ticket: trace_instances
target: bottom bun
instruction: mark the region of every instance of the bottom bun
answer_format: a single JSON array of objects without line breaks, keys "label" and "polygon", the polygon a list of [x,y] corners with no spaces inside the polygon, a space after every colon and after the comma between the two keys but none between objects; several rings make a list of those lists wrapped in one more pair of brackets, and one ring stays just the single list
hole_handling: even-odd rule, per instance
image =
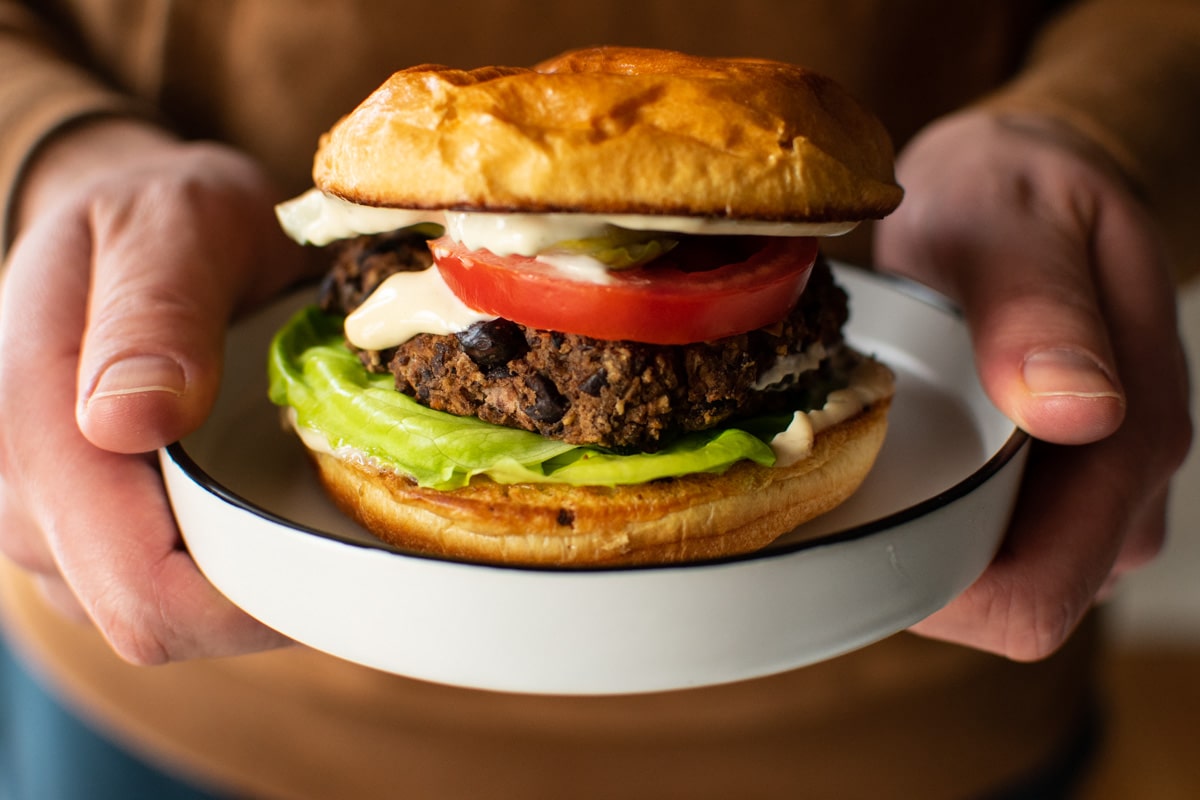
[{"label": "bottom bun", "polygon": [[325,489],[340,509],[383,541],[403,549],[464,560],[523,565],[587,566],[682,562],[731,556],[759,549],[803,523],[838,506],[857,489],[869,471],[885,438],[889,400],[882,401],[817,436],[810,456],[788,467],[766,467],[743,461],[721,474],[702,473],[637,485],[576,487],[560,484],[501,484],[480,478],[460,490],[443,491],[421,487],[395,471],[310,450]]}]

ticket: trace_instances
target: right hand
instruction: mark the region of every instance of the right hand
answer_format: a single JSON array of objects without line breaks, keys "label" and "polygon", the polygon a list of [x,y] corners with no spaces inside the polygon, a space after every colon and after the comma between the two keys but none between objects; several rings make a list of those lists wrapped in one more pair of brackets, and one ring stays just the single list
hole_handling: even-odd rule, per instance
[{"label": "right hand", "polygon": [[880,265],[936,288],[959,303],[971,333],[979,377],[997,407],[1035,439],[1010,528],[994,560],[974,584],[944,608],[914,626],[914,632],[1026,661],[1044,658],[1062,646],[1086,613],[1123,575],[1153,559],[1164,541],[1169,483],[1188,451],[1192,433],[1186,363],[1175,320],[1175,292],[1163,245],[1150,215],[1098,148],[1055,120],[971,110],[931,124],[905,148],[896,170],[909,195],[898,211],[880,224],[875,241]]},{"label": "right hand", "polygon": [[137,665],[246,652],[286,644],[286,639],[238,610],[205,580],[181,543],[153,451],[196,429],[209,413],[219,384],[224,330],[233,317],[277,293],[304,273],[302,251],[282,237],[271,210],[277,195],[262,170],[247,157],[218,145],[181,143],[141,123],[113,120],[82,126],[55,140],[34,162],[19,196],[17,237],[8,259],[0,317],[0,551],[34,574],[56,608],[92,620],[118,654]]}]

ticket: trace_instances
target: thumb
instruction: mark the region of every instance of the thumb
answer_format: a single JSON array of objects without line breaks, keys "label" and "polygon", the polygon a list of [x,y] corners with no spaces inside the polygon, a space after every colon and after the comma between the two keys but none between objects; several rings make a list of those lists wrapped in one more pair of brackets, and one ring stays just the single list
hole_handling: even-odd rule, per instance
[{"label": "thumb", "polygon": [[182,160],[176,172],[98,195],[89,209],[93,256],[93,276],[79,365],[76,416],[80,430],[96,446],[117,453],[145,452],[162,446],[196,429],[210,411],[220,382],[224,330],[237,305],[273,272],[283,284],[284,243],[273,218],[267,193],[221,179],[230,167],[206,152]]},{"label": "thumb", "polygon": [[1118,376],[1118,361],[1109,330],[1110,301],[1097,275],[1095,243],[1091,233],[1097,214],[1097,177],[1061,148],[1009,131],[985,118],[965,116],[935,126],[906,150],[897,174],[913,189],[900,208],[877,228],[876,255],[882,266],[925,283],[953,298],[961,307],[972,336],[981,381],[994,402],[1011,419],[1036,438],[1059,444],[1081,444],[1101,440],[1120,428],[1125,414],[1125,390]]},{"label": "thumb", "polygon": [[1103,439],[1118,429],[1125,415],[1126,397],[1119,378],[1101,304],[1091,280],[1085,253],[1071,259],[1069,253],[1042,250],[1040,258],[1014,253],[1007,258],[999,242],[978,257],[987,262],[974,265],[972,281],[956,290],[971,329],[982,383],[998,406],[1023,429],[1042,440],[1059,444],[1082,444]]},{"label": "thumb", "polygon": [[[1094,284],[1086,252],[1035,225],[1014,225],[1013,236],[1004,235],[1006,226],[996,214],[992,230],[957,243],[946,230],[935,248],[923,248],[920,257],[897,260],[895,270],[930,284],[957,300],[970,330],[981,382],[997,407],[1024,430],[1039,439],[1058,444],[1082,444],[1101,440],[1120,428],[1127,404],[1105,318],[1105,307]],[[881,238],[892,255],[903,255],[907,244],[892,227]]]}]

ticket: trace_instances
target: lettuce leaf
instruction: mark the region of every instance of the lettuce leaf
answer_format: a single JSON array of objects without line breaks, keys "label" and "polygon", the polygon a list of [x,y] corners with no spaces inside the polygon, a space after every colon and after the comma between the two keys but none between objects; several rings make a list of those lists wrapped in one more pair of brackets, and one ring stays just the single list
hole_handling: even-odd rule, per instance
[{"label": "lettuce leaf", "polygon": [[687,435],[657,452],[622,455],[601,448],[568,444],[535,434],[430,409],[394,389],[391,375],[369,374],[343,343],[342,320],[311,306],[300,310],[272,339],[268,358],[269,396],[274,404],[294,408],[298,425],[322,433],[334,448],[350,446],[413,477],[420,485],[443,490],[465,486],[474,476],[484,475],[500,483],[558,482],[574,485],[603,485],[633,484],[701,472],[721,472],[745,458],[770,467],[775,454],[761,437],[732,427]]}]

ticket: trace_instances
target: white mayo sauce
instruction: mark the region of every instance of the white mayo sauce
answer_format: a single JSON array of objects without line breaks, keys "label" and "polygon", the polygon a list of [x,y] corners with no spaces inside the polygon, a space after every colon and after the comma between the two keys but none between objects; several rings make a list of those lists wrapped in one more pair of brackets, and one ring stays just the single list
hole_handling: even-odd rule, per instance
[{"label": "white mayo sauce", "polygon": [[450,334],[461,332],[477,322],[493,320],[494,316],[479,312],[462,303],[447,285],[436,267],[419,271],[400,272],[390,276],[359,306],[346,318],[344,327],[346,338],[358,348],[373,350],[381,350],[399,345],[421,333]]},{"label": "white mayo sauce", "polygon": [[316,189],[311,189],[297,197],[277,205],[275,209],[277,219],[285,232],[298,243],[324,246],[334,241],[360,235],[386,232],[426,222],[443,224],[442,213],[435,211],[370,207],[357,204],[323,193]]},{"label": "white mayo sauce", "polygon": [[828,236],[845,234],[857,223],[787,223],[696,217],[642,215],[603,215],[579,213],[513,214],[446,211],[446,235],[470,249],[487,249],[498,255],[520,255],[532,257],[551,249],[557,242],[590,238],[601,236],[609,225],[630,230],[708,235],[721,234],[775,236]]},{"label": "white mayo sauce", "polygon": [[797,463],[811,454],[816,435],[857,415],[870,405],[891,396],[894,392],[894,375],[890,369],[881,363],[873,360],[864,360],[856,368],[847,387],[830,393],[823,407],[809,412],[796,411],[788,428],[773,437],[770,444],[776,456],[776,466],[785,467]]},{"label": "white mayo sauce", "polygon": [[608,225],[634,230],[671,232],[685,234],[718,234],[780,236],[837,236],[852,230],[857,222],[806,223],[774,222],[697,217],[623,214],[609,215],[578,213],[524,214],[420,210],[362,206],[314,189],[276,206],[276,214],[284,230],[297,242],[321,246],[341,238],[390,231],[424,222],[431,222],[445,226],[447,235],[471,249],[487,249],[498,255],[518,254],[532,257],[561,241],[599,236]]},{"label": "white mayo sauce", "polygon": [[780,383],[792,376],[797,376],[809,370],[816,368],[829,353],[821,342],[816,342],[809,346],[804,351],[779,357],[772,366],[763,372],[752,388],[761,391]]}]

